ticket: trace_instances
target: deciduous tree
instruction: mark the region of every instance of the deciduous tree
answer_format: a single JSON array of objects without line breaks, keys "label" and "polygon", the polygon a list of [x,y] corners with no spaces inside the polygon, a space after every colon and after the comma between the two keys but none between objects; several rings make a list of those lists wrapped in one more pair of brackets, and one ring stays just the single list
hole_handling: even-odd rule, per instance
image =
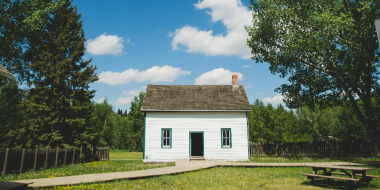
[{"label": "deciduous tree", "polygon": [[[279,73],[281,77],[288,77],[289,84],[284,84],[275,90],[284,95],[287,106],[291,108],[298,108],[305,104],[311,105],[317,100],[323,100],[330,103],[343,102],[352,107],[359,120],[365,127],[367,135],[367,140],[370,144],[372,151],[378,153],[380,145],[380,132],[378,121],[379,110],[374,101],[374,94],[380,93],[379,78],[379,58],[380,52],[374,22],[380,15],[380,3],[375,0],[353,1],[339,0],[318,1],[302,0],[251,0],[251,7],[253,11],[253,25],[245,28],[249,34],[248,44],[252,49],[253,59],[257,62],[269,62],[270,70],[273,74]],[[360,109],[355,98],[362,100],[364,110]]]}]

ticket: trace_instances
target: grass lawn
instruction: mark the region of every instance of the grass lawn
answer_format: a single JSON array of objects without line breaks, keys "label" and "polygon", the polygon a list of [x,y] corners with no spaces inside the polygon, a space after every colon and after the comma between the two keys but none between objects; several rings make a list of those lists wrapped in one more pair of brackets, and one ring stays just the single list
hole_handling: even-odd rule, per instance
[{"label": "grass lawn", "polygon": [[[219,167],[215,168],[207,169],[176,175],[169,175],[145,179],[131,180],[121,180],[112,182],[104,183],[82,184],[78,185],[57,187],[48,189],[128,189],[212,189],[282,189],[286,190],[301,189],[351,189],[354,187],[345,181],[337,181],[331,180],[329,183],[327,180],[321,179],[317,180],[313,186],[307,178],[308,177],[300,175],[303,173],[312,173],[312,169],[308,167],[258,167],[254,168],[234,167]],[[371,187],[367,187],[365,183],[355,186],[355,189],[380,189],[380,179],[373,179],[375,180],[370,182]],[[380,167],[368,166],[374,169],[366,172],[370,175],[379,175],[380,171]]]},{"label": "grass lawn", "polygon": [[376,161],[380,161],[380,156],[377,156],[365,154],[301,154],[299,155],[293,155],[275,156],[253,157],[250,158],[250,162],[263,163],[285,163],[290,162],[288,163],[307,162],[361,162]]},{"label": "grass lawn", "polygon": [[81,164],[76,164],[67,166],[63,166],[55,168],[51,168],[44,170],[39,170],[26,172],[22,174],[7,174],[3,176],[0,176],[0,181],[4,181],[23,180],[27,179],[50,178],[77,175],[87,174],[102,173],[119,172],[130,171],[143,170],[164,167],[172,166],[176,165],[172,163],[170,164],[145,164],[141,161],[135,160],[124,160],[120,161],[98,161]]},{"label": "grass lawn", "polygon": [[120,151],[112,151],[111,149],[110,154],[110,159],[141,159],[142,161],[143,157],[143,153],[141,152],[136,152]]}]

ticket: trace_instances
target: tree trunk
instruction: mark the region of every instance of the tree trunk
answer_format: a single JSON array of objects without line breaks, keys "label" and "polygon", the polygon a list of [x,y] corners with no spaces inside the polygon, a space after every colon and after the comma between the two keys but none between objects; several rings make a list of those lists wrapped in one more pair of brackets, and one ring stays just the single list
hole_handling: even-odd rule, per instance
[{"label": "tree trunk", "polygon": [[379,130],[376,129],[377,126],[375,125],[378,123],[372,120],[368,120],[367,129],[367,135],[368,149],[368,153],[373,154],[379,154],[380,140],[379,139]]}]

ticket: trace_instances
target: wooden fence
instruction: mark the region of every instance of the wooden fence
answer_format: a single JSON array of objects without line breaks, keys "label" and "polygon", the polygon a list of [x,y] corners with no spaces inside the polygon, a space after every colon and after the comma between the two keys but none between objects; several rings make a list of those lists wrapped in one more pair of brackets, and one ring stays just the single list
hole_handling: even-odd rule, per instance
[{"label": "wooden fence", "polygon": [[109,161],[109,147],[96,147],[96,154],[97,158],[101,161]]},{"label": "wooden fence", "polygon": [[250,143],[250,152],[251,156],[265,156],[275,155],[298,154],[322,153],[353,153],[366,152],[368,147],[366,142],[337,141],[320,141],[316,142],[301,142],[279,143]]},{"label": "wooden fence", "polygon": [[[34,170],[51,168],[52,167],[63,166],[82,162],[82,148],[75,148],[69,149],[67,148],[63,149],[59,149],[58,147],[55,149],[16,149],[9,149],[11,148],[1,149],[0,147],[0,170],[3,176],[7,173],[21,173],[27,171]],[[109,160],[109,147],[96,147],[96,154],[99,160]]]}]

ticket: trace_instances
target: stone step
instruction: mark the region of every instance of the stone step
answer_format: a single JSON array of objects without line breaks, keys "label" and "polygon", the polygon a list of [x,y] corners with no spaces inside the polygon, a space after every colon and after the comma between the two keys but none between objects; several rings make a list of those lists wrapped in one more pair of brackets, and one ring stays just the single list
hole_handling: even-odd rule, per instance
[{"label": "stone step", "polygon": [[205,158],[200,156],[192,156],[194,157],[190,157],[190,161],[205,161]]}]

